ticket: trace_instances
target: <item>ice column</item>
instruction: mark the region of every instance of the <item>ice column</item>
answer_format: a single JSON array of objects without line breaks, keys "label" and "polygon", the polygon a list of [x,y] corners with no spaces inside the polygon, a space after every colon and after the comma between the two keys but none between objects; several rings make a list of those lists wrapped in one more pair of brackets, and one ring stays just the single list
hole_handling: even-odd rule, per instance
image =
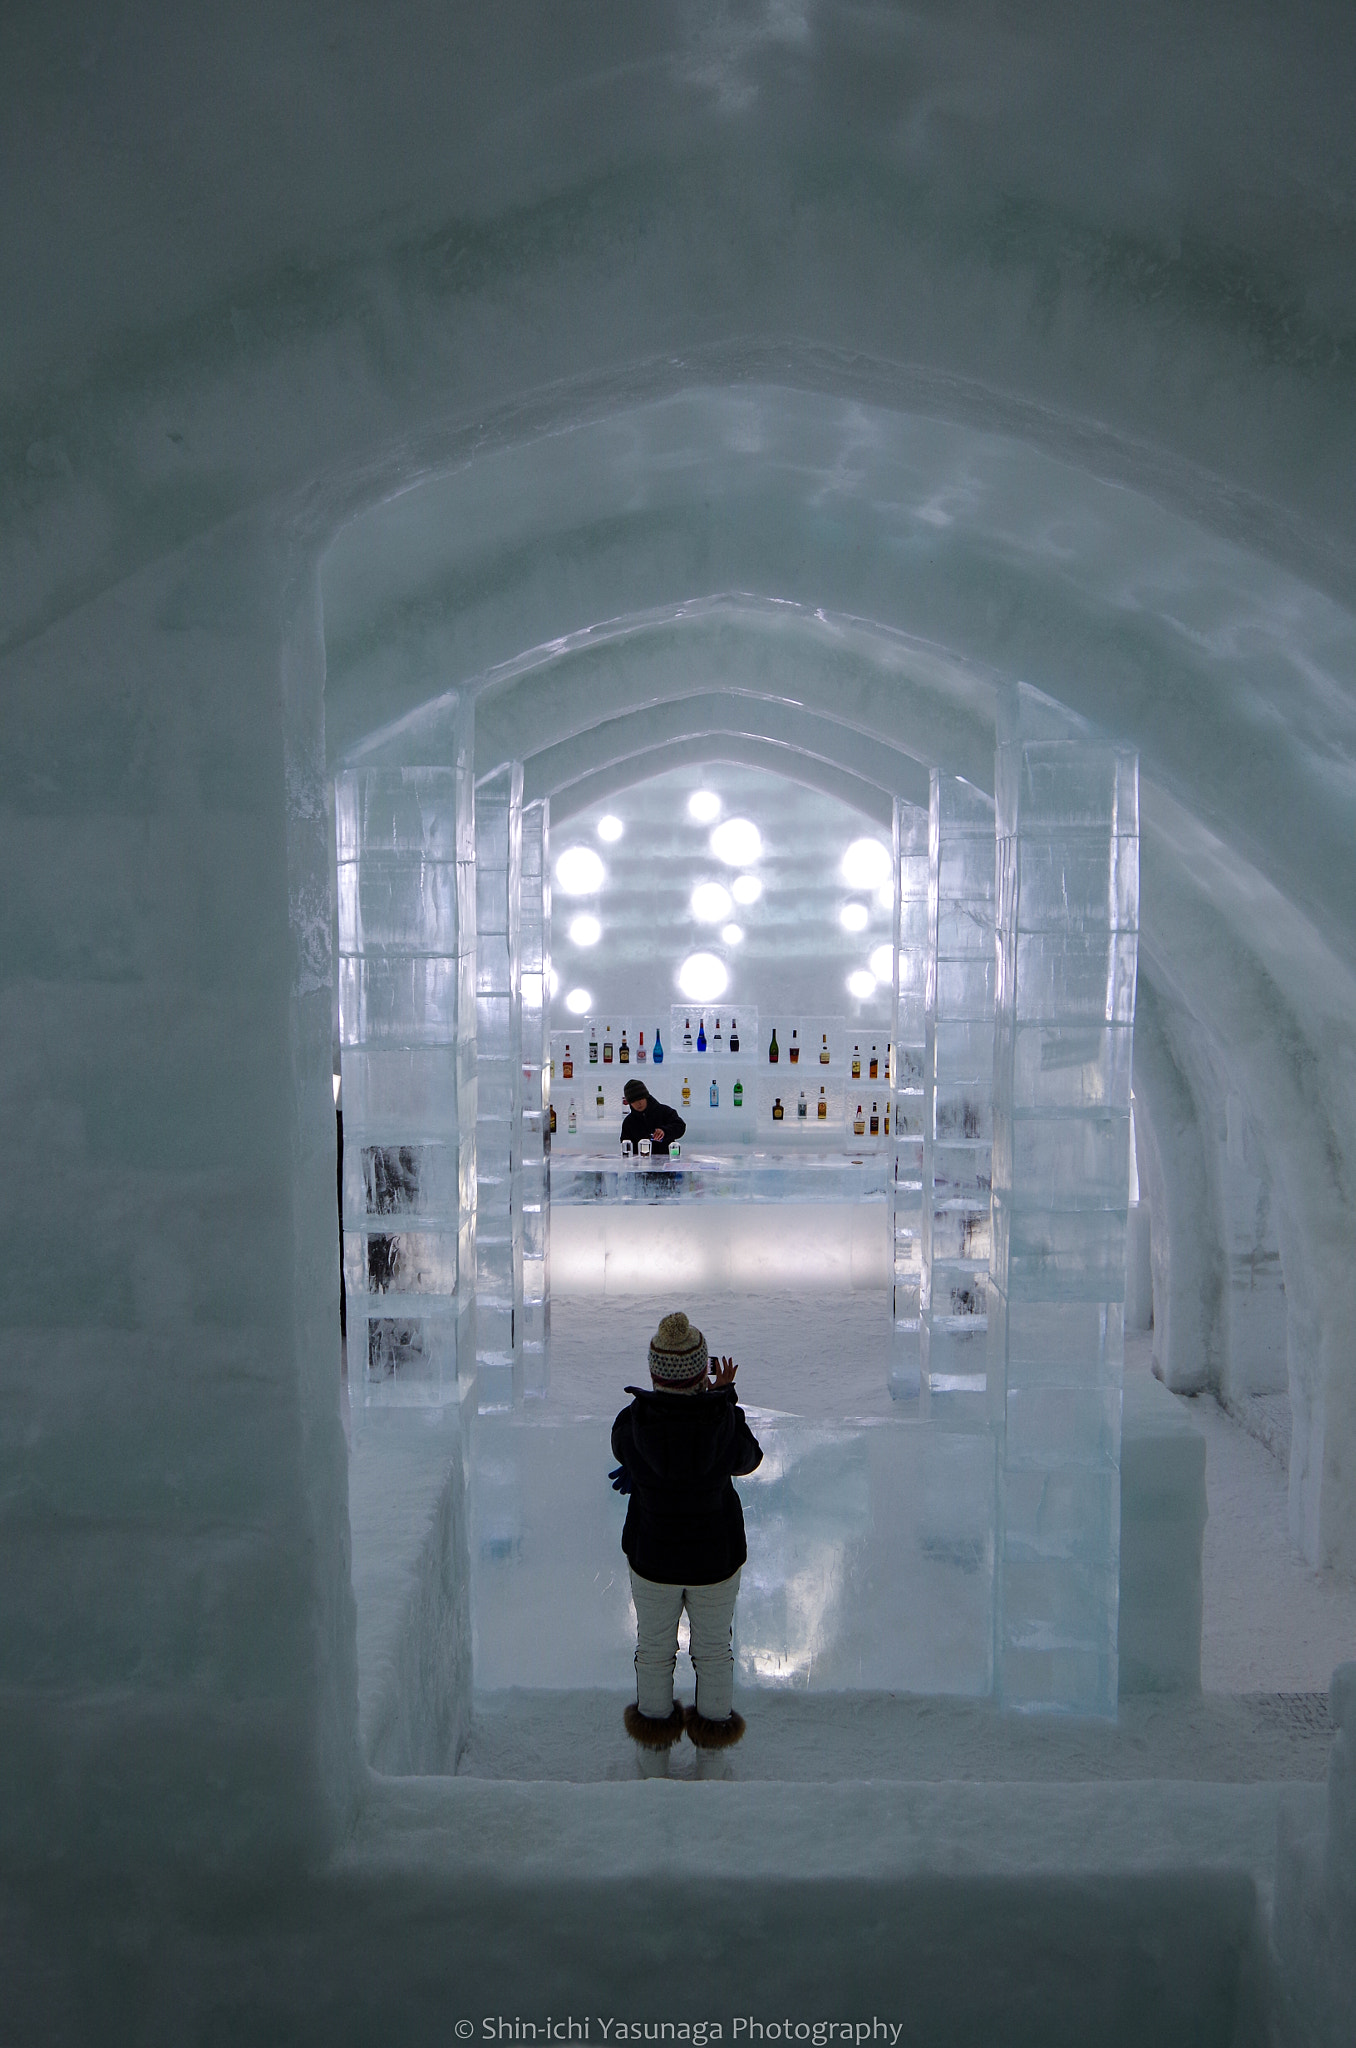
[{"label": "ice column", "polygon": [[925,1035],[925,994],[928,957],[928,812],[897,799],[894,806],[894,836],[897,878],[893,1034],[890,1212],[892,1255],[892,1334],[888,1385],[894,1398],[910,1398],[919,1392],[921,1359],[920,1309],[923,1235],[923,1094]]},{"label": "ice column", "polygon": [[989,1395],[999,1454],[995,1683],[1007,1704],[1115,1714],[1117,1698],[1120,1440],[1130,1095],[1138,920],[1138,757],[1056,731],[1025,690],[1001,709],[997,763],[998,886]]},{"label": "ice column", "polygon": [[972,1405],[982,1419],[987,1381],[987,1328],[994,1061],[995,897],[995,820],[993,802],[972,784],[933,770],[931,774],[928,869],[928,933],[923,1090],[921,1377],[924,1415]]},{"label": "ice column", "polygon": [[518,1329],[521,1351],[523,1392],[528,1398],[545,1396],[547,1389],[550,1310],[549,1255],[550,1167],[550,945],[549,800],[528,805],[522,812],[520,938],[521,1090],[522,1293]]},{"label": "ice column", "polygon": [[477,782],[475,791],[477,1076],[478,1080],[477,1151],[478,1182],[476,1260],[478,1407],[483,1411],[510,1408],[520,1387],[521,1341],[516,1319],[522,1296],[522,1204],[520,1130],[522,1103],[519,918],[521,891],[522,767],[510,762]]},{"label": "ice column", "polygon": [[336,781],[340,970],[341,1104],[345,1126],[343,1208],[349,1370],[353,1397],[369,1403],[440,1403],[457,1397],[459,1376],[469,1382],[474,1342],[476,1111],[474,980],[475,940],[472,785],[468,745],[452,769],[387,769],[344,773]]}]

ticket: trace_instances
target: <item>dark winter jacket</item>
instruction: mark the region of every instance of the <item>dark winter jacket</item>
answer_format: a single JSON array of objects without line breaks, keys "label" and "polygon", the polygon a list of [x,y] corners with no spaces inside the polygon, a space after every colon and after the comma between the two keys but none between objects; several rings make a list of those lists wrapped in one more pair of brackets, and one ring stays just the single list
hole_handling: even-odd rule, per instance
[{"label": "dark winter jacket", "polygon": [[662,1143],[655,1141],[653,1150],[657,1154],[666,1154],[670,1143],[682,1138],[686,1130],[685,1121],[671,1108],[650,1097],[643,1115],[631,1110],[625,1117],[620,1135],[621,1141],[630,1140],[634,1148],[642,1138],[652,1138],[655,1128],[662,1128],[665,1135]]},{"label": "dark winter jacket", "polygon": [[751,1473],[761,1463],[762,1452],[730,1387],[680,1396],[628,1388],[635,1398],[615,1419],[611,1447],[629,1482],[630,1498],[621,1547],[632,1567],[641,1577],[669,1584],[713,1584],[731,1576],[747,1558],[742,1506],[730,1476]]}]

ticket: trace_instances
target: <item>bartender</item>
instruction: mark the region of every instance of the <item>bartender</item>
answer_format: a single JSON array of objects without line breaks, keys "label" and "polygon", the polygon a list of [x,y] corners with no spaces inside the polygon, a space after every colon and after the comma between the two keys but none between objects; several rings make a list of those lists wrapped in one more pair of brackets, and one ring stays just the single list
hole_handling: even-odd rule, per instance
[{"label": "bartender", "polygon": [[654,1156],[667,1156],[670,1144],[682,1138],[686,1128],[685,1122],[674,1110],[651,1097],[644,1082],[634,1078],[626,1082],[623,1093],[627,1108],[620,1135],[622,1143],[630,1142],[634,1150],[642,1139],[650,1139]]}]

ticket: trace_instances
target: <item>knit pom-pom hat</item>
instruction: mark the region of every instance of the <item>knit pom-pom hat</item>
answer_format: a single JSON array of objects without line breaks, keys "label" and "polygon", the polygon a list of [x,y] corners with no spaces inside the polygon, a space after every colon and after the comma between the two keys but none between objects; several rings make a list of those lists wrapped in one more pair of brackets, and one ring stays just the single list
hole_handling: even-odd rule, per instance
[{"label": "knit pom-pom hat", "polygon": [[702,1332],[691,1325],[683,1312],[676,1312],[663,1318],[649,1348],[649,1371],[654,1381],[673,1386],[687,1386],[706,1376],[709,1364],[709,1354]]}]

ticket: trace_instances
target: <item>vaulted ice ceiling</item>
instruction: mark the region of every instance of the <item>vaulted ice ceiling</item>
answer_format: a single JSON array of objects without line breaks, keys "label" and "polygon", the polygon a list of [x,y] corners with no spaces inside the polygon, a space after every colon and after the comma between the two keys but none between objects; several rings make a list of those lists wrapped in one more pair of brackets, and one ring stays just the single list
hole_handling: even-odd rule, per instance
[{"label": "vaulted ice ceiling", "polygon": [[[289,660],[324,661],[327,759],[436,754],[452,693],[475,691],[480,765],[516,754],[564,814],[669,763],[712,754],[797,775],[879,817],[891,791],[920,795],[928,765],[991,782],[995,691],[1019,677],[1142,752],[1146,982],[1171,1013],[1199,1021],[1263,1125],[1294,1224],[1294,1268],[1315,1257],[1312,1385],[1356,1423],[1348,1246],[1356,1157],[1356,403],[1356,144],[1352,40],[1329,9],[1023,7],[767,4],[430,7],[423,2],[118,11],[89,2],[8,14],[0,28],[0,396],[0,647],[36,707],[49,689],[34,649],[64,621],[186,550],[167,635],[221,624],[191,551],[209,535],[236,544],[261,641],[288,630]],[[96,671],[61,671],[91,807],[156,743]],[[21,803],[39,804],[53,772],[28,745],[33,713],[6,753]]]}]

